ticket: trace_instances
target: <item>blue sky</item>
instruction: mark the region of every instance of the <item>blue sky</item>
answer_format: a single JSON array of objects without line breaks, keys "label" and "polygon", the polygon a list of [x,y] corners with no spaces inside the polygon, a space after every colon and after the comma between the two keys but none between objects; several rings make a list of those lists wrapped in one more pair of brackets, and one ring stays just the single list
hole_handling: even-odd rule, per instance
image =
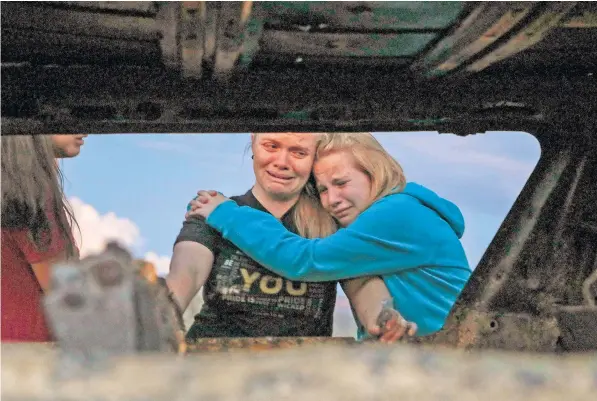
[{"label": "blue sky", "polygon": [[[99,230],[93,227],[93,221],[102,219],[106,226],[116,219],[128,219],[127,225],[136,225],[140,237],[131,248],[139,257],[150,251],[164,257],[170,257],[174,240],[182,224],[187,203],[199,189],[217,189],[226,195],[243,194],[252,184],[254,179],[250,157],[248,134],[111,134],[89,136],[78,158],[63,161],[62,165],[66,178],[65,188],[68,196],[77,198],[97,211],[97,218],[83,228],[84,239],[99,235],[117,236],[125,229]],[[537,162],[540,154],[538,142],[530,134],[514,132],[495,132],[462,138],[452,135],[433,132],[411,132],[407,133],[379,133],[375,134],[385,148],[402,164],[408,180],[425,185],[457,204],[465,215],[466,231],[462,241],[472,267],[476,265],[484,252]]]}]

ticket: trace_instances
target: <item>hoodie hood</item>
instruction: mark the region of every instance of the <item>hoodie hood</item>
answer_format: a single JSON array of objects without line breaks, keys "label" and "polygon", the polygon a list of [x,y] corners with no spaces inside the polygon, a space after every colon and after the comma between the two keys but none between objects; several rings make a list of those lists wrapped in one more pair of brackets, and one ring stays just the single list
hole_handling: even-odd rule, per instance
[{"label": "hoodie hood", "polygon": [[447,222],[454,231],[459,239],[461,238],[464,232],[465,226],[464,218],[459,208],[453,203],[441,197],[434,192],[421,185],[414,183],[408,183],[405,187],[402,193],[413,197],[417,199],[425,206],[436,212],[441,218]]}]

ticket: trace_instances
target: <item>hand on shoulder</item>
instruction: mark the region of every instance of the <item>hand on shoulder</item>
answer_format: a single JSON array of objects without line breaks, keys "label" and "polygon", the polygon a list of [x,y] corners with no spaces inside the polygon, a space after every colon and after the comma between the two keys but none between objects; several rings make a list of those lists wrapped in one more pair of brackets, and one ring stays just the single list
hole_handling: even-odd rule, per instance
[{"label": "hand on shoulder", "polygon": [[187,208],[187,212],[185,215],[186,220],[200,216],[206,219],[216,207],[227,200],[229,199],[215,190],[201,190],[197,192],[198,196],[191,200]]}]

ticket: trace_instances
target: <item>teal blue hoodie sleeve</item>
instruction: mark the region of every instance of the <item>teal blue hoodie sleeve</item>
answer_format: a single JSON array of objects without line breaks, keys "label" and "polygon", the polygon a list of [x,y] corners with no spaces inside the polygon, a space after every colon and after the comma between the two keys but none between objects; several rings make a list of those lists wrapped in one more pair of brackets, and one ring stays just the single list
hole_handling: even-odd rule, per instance
[{"label": "teal blue hoodie sleeve", "polygon": [[361,276],[395,274],[402,270],[438,263],[452,263],[448,260],[442,261],[434,260],[436,247],[441,246],[442,239],[434,225],[444,225],[443,230],[449,231],[456,240],[453,229],[432,210],[421,204],[416,198],[402,193],[388,196],[375,202],[348,227],[340,229],[333,235],[319,239],[306,239],[289,231],[272,215],[247,207],[241,207],[232,201],[223,202],[208,216],[207,223],[222,233],[223,237],[236,245],[249,256],[270,270],[286,278],[297,281],[327,281],[348,279]]}]

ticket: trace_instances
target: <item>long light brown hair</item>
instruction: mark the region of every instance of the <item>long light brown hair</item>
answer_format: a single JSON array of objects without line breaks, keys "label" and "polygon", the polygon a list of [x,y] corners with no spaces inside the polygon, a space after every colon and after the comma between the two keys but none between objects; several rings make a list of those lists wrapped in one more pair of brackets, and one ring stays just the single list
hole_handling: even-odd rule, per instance
[{"label": "long light brown hair", "polygon": [[67,258],[76,256],[77,250],[71,230],[72,225],[78,225],[65,197],[62,184],[63,176],[55,159],[50,135],[13,135],[1,137],[1,158],[2,228],[23,229],[28,229],[35,245],[41,251],[45,250],[50,244],[51,238],[50,231],[52,227],[48,216],[53,215],[58,230],[66,245]]},{"label": "long light brown hair", "polygon": [[301,193],[293,211],[293,216],[299,235],[308,238],[323,238],[332,234],[337,231],[338,226],[334,219],[323,207],[321,203],[317,192],[313,175],[311,176]]},{"label": "long light brown hair", "polygon": [[340,151],[346,151],[352,154],[357,167],[368,176],[371,182],[372,194],[369,205],[370,204],[390,194],[401,192],[404,188],[406,184],[406,178],[401,166],[383,147],[371,133],[326,133],[320,135],[315,161],[324,156],[333,152]]}]

